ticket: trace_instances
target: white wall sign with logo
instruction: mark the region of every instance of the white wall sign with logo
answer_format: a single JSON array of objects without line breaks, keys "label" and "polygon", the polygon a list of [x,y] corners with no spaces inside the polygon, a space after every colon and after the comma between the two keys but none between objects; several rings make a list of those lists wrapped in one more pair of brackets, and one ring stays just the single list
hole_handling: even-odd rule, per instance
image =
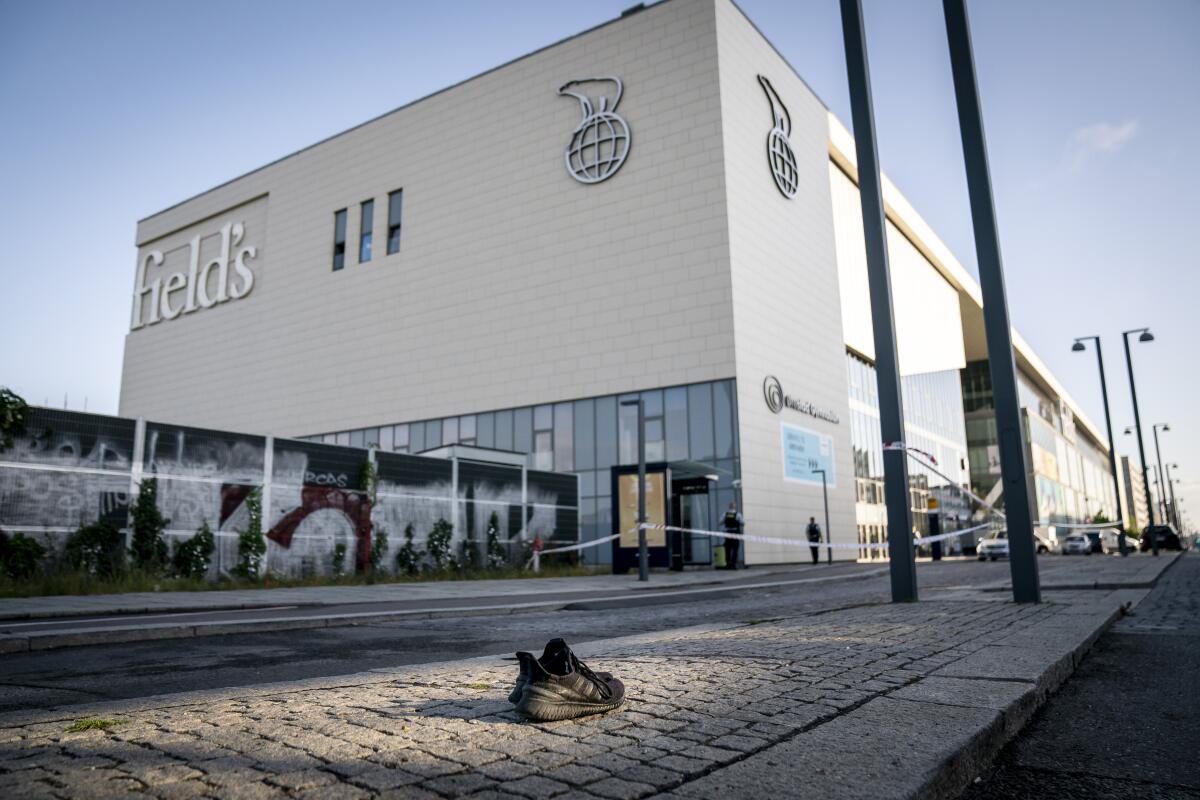
[{"label": "white wall sign with logo", "polygon": [[836,488],[836,476],[833,437],[793,425],[781,423],[781,432],[784,480],[821,486],[823,476],[815,470],[824,470],[828,488]]},{"label": "white wall sign with logo", "polygon": [[[246,234],[244,222],[226,222],[217,232],[204,236],[197,234],[187,244],[187,270],[151,279],[152,271],[162,268],[166,259],[162,250],[151,250],[142,257],[137,268],[134,291],[131,330],[158,323],[248,295],[254,286],[254,275],[246,261],[257,257],[258,247],[251,245],[241,246]],[[215,256],[201,265],[201,241],[212,236],[220,236],[220,243]],[[148,312],[143,318],[146,295],[149,295]]]},{"label": "white wall sign with logo", "polygon": [[812,416],[819,419],[836,424],[840,424],[840,418],[835,412],[817,406],[811,402],[795,398],[785,393],[779,379],[772,375],[768,375],[764,380],[763,386],[764,400],[769,410],[773,413],[781,413],[785,408]]},{"label": "white wall sign with logo", "polygon": [[794,153],[790,145],[791,120],[789,112],[770,82],[765,76],[758,74],[757,78],[766,95],[772,111],[773,126],[767,136],[767,149],[768,163],[778,189],[784,197],[790,199],[794,198],[798,190],[798,170]]},{"label": "white wall sign with logo", "polygon": [[[576,98],[580,102],[582,119],[572,133],[564,154],[567,172],[576,180],[585,184],[599,183],[612,176],[621,167],[629,153],[632,137],[628,122],[615,111],[623,95],[623,86],[620,78],[607,76],[572,80],[560,87],[557,94]],[[613,93],[610,106],[608,94],[600,92],[597,103],[586,93],[583,84],[608,84]]]}]

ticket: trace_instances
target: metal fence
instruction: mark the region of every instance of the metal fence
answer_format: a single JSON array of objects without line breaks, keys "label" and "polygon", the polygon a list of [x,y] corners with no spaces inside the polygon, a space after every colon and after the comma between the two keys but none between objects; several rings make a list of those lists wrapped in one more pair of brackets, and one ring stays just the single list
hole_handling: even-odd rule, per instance
[{"label": "metal fence", "polygon": [[[237,533],[248,525],[247,496],[261,489],[264,532],[267,540],[266,569],[281,575],[330,574],[335,546],[345,544],[347,568],[368,563],[375,532],[381,528],[388,533],[389,547],[380,567],[391,571],[406,527],[412,525],[419,548],[440,518],[452,524],[454,551],[461,556],[470,547],[482,555],[493,513],[500,543],[510,558],[517,558],[536,535],[548,542],[572,543],[579,540],[578,478],[574,475],[546,472],[460,457],[440,458],[244,434],[45,408],[30,408],[25,433],[0,454],[0,530],[34,536],[53,550],[60,550],[67,537],[80,526],[106,519],[129,534],[129,511],[143,478],[157,478],[159,510],[170,521],[165,535],[172,546],[207,524],[217,539],[211,575],[226,573],[237,561]],[[369,463],[378,479],[372,492],[366,482]]]}]

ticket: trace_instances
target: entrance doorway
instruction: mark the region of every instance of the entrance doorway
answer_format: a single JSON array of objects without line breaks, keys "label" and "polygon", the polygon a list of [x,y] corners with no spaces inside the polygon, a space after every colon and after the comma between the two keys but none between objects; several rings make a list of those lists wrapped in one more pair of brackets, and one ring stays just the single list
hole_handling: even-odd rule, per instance
[{"label": "entrance doorway", "polygon": [[[704,477],[675,479],[672,483],[672,503],[671,516],[678,527],[702,530],[714,530],[709,491],[711,481]],[[671,541],[672,568],[679,569],[690,566],[711,566],[713,562],[713,539],[707,535],[683,532],[675,532]]]}]

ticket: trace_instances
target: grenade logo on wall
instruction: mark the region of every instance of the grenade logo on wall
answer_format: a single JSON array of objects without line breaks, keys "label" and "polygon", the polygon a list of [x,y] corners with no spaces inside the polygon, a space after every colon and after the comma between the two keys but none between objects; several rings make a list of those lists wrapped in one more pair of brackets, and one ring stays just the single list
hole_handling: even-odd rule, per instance
[{"label": "grenade logo on wall", "polygon": [[[576,98],[581,104],[582,119],[573,132],[565,151],[565,165],[571,176],[581,183],[590,184],[598,183],[612,176],[623,164],[628,154],[631,142],[631,131],[625,119],[615,112],[623,93],[622,81],[615,77],[598,77],[572,80],[558,89],[558,94]],[[588,83],[607,83],[615,87],[615,93],[609,106],[609,95],[600,93],[598,104],[593,104],[592,99],[581,91],[568,91]]]},{"label": "grenade logo on wall", "polygon": [[767,150],[768,162],[778,189],[786,198],[791,199],[796,195],[798,187],[798,171],[794,154],[790,146],[789,137],[791,130],[791,122],[789,113],[768,79],[761,74],[756,77],[767,96],[772,111],[773,125],[767,139]]}]

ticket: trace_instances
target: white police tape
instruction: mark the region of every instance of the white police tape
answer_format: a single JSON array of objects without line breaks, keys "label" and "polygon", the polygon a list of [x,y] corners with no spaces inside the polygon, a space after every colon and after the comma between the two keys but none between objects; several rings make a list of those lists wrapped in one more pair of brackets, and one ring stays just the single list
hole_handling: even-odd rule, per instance
[{"label": "white police tape", "polygon": [[[589,547],[596,546],[612,541],[620,537],[622,534],[619,533],[593,540],[572,545],[538,551],[543,555],[553,553],[581,550]],[[630,531],[636,531],[636,527]]]},{"label": "white police tape", "polygon": [[[843,549],[879,549],[888,547],[888,542],[860,543],[832,542],[811,542],[806,539],[788,539],[776,537],[768,537],[750,534],[742,534],[723,531],[713,531],[655,524],[644,524],[644,528],[706,535],[715,538],[732,538],[745,541],[788,546],[813,547]],[[961,530],[951,531],[936,535],[916,538],[913,543],[920,545],[947,540],[988,527],[993,523],[987,522]]]}]

